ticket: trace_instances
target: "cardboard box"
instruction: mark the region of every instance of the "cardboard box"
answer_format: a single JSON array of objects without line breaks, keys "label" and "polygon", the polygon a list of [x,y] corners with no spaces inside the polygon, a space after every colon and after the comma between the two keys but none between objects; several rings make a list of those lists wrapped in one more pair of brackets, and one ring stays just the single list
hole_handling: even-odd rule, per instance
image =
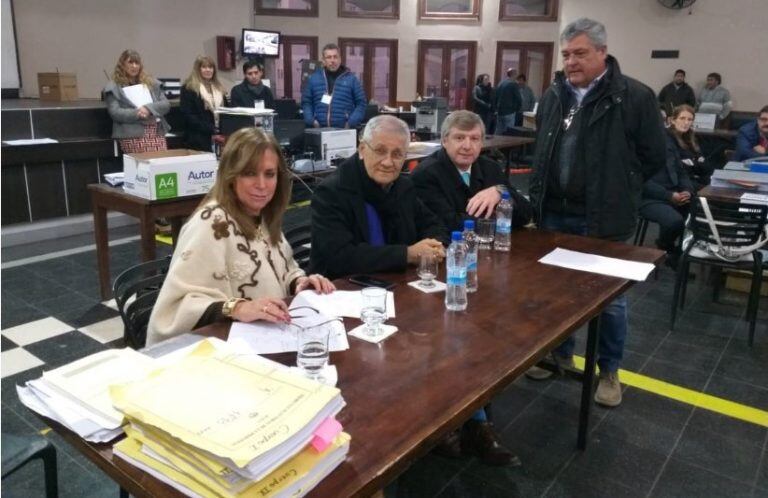
[{"label": "cardboard box", "polygon": [[134,195],[151,200],[163,200],[186,196],[206,194],[214,183],[217,173],[218,163],[215,154],[206,152],[184,149],[172,150],[123,155],[124,171],[124,190]]},{"label": "cardboard box", "polygon": [[38,73],[38,79],[39,99],[50,101],[72,101],[78,99],[78,91],[76,74],[72,73]]},{"label": "cardboard box", "polygon": [[[726,281],[725,288],[749,294],[751,287],[752,277],[752,273],[748,271],[727,269],[726,272]],[[760,291],[760,296],[768,296],[768,270],[763,270],[763,278]]]}]

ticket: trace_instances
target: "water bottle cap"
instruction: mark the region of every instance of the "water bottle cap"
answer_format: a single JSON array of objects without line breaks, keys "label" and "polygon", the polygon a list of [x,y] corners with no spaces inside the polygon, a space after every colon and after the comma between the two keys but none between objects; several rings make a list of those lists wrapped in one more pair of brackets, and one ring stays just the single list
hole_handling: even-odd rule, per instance
[{"label": "water bottle cap", "polygon": [[510,193],[507,191],[503,191],[501,195],[501,198],[507,200],[511,198]]},{"label": "water bottle cap", "polygon": [[451,240],[454,241],[461,241],[462,239],[462,233],[459,231],[453,231],[452,233]]},{"label": "water bottle cap", "polygon": [[474,220],[469,220],[469,219],[464,221],[464,229],[467,230],[474,230],[475,228],[475,224]]}]

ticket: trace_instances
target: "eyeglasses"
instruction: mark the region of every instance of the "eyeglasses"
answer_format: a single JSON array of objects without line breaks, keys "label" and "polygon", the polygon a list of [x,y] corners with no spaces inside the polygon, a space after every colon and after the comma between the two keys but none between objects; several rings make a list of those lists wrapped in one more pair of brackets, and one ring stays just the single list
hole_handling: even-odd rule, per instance
[{"label": "eyeglasses", "polygon": [[406,155],[405,151],[399,149],[387,150],[385,146],[380,146],[374,147],[371,143],[366,140],[362,140],[378,159],[381,160],[388,158],[395,162],[401,162],[405,160]]}]

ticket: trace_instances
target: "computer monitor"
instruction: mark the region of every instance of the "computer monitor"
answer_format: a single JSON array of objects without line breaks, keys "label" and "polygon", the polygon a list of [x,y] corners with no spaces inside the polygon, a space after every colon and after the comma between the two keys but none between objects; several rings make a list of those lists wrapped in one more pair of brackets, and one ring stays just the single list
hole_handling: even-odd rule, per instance
[{"label": "computer monitor", "polygon": [[283,149],[292,153],[302,152],[304,148],[304,138],[305,124],[303,120],[297,119],[274,119],[274,125],[273,132],[278,142]]},{"label": "computer monitor", "polygon": [[299,107],[295,100],[291,99],[276,99],[274,102],[274,111],[276,112],[279,119],[283,119],[292,120],[298,118]]},{"label": "computer monitor", "polygon": [[243,57],[279,57],[280,53],[280,33],[275,31],[260,30],[248,28],[242,28],[242,40],[241,49]]}]

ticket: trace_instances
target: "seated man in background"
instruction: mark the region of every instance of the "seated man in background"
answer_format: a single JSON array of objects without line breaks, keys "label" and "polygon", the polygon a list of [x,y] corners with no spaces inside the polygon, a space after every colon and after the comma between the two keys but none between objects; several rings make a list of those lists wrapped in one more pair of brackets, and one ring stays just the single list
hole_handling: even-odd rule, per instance
[{"label": "seated man in background", "polygon": [[415,189],[410,179],[400,176],[410,140],[410,131],[404,122],[391,116],[378,116],[367,122],[357,153],[339,166],[338,170],[315,190],[312,200],[312,238],[310,267],[323,268],[331,278],[357,273],[369,273],[405,270],[408,264],[418,264],[421,252],[433,251],[442,259],[445,254],[443,244],[447,242],[445,230],[437,217],[417,198]]},{"label": "seated man in background", "polygon": [[658,96],[659,103],[666,116],[671,116],[674,109],[681,105],[688,105],[694,108],[696,103],[695,99],[695,95],[692,87],[685,82],[686,72],[682,69],[676,69],[672,82],[663,87]]},{"label": "seated man in background", "polygon": [[730,114],[732,106],[731,96],[729,90],[722,86],[722,79],[720,74],[714,72],[707,75],[706,83],[699,96],[697,112],[717,114],[719,122],[722,124]]},{"label": "seated man in background", "polygon": [[746,124],[741,127],[738,132],[736,144],[736,152],[734,158],[735,161],[742,161],[756,157],[764,156],[768,155],[767,148],[768,150],[768,104],[760,110],[757,120]]},{"label": "seated man in background", "polygon": [[412,178],[419,196],[429,209],[440,217],[448,232],[462,230],[463,220],[469,217],[490,218],[501,198],[501,191],[509,191],[513,201],[513,226],[522,226],[528,223],[532,216],[530,203],[510,185],[499,164],[489,158],[480,156],[485,130],[483,121],[477,114],[464,110],[450,113],[442,123],[441,134],[443,147],[424,159],[413,172]]},{"label": "seated man in background", "polygon": [[[434,214],[418,198],[410,178],[400,176],[410,140],[410,132],[406,123],[392,116],[380,115],[367,122],[357,153],[341,164],[336,172],[317,188],[312,199],[312,238],[310,268],[315,272],[321,270],[331,278],[357,273],[404,271],[408,264],[418,264],[421,252],[433,251],[441,261],[445,255],[443,244],[447,242],[445,229]],[[520,464],[519,460],[501,445],[484,409],[479,409],[460,431],[454,431],[437,446],[436,451],[447,457],[459,457],[463,454],[473,454],[489,465]]]},{"label": "seated man in background", "polygon": [[253,108],[256,101],[262,101],[265,109],[274,109],[274,98],[270,88],[263,83],[264,69],[262,65],[256,61],[246,60],[242,66],[244,78],[242,82],[232,88],[230,98],[232,107],[246,107]]}]

